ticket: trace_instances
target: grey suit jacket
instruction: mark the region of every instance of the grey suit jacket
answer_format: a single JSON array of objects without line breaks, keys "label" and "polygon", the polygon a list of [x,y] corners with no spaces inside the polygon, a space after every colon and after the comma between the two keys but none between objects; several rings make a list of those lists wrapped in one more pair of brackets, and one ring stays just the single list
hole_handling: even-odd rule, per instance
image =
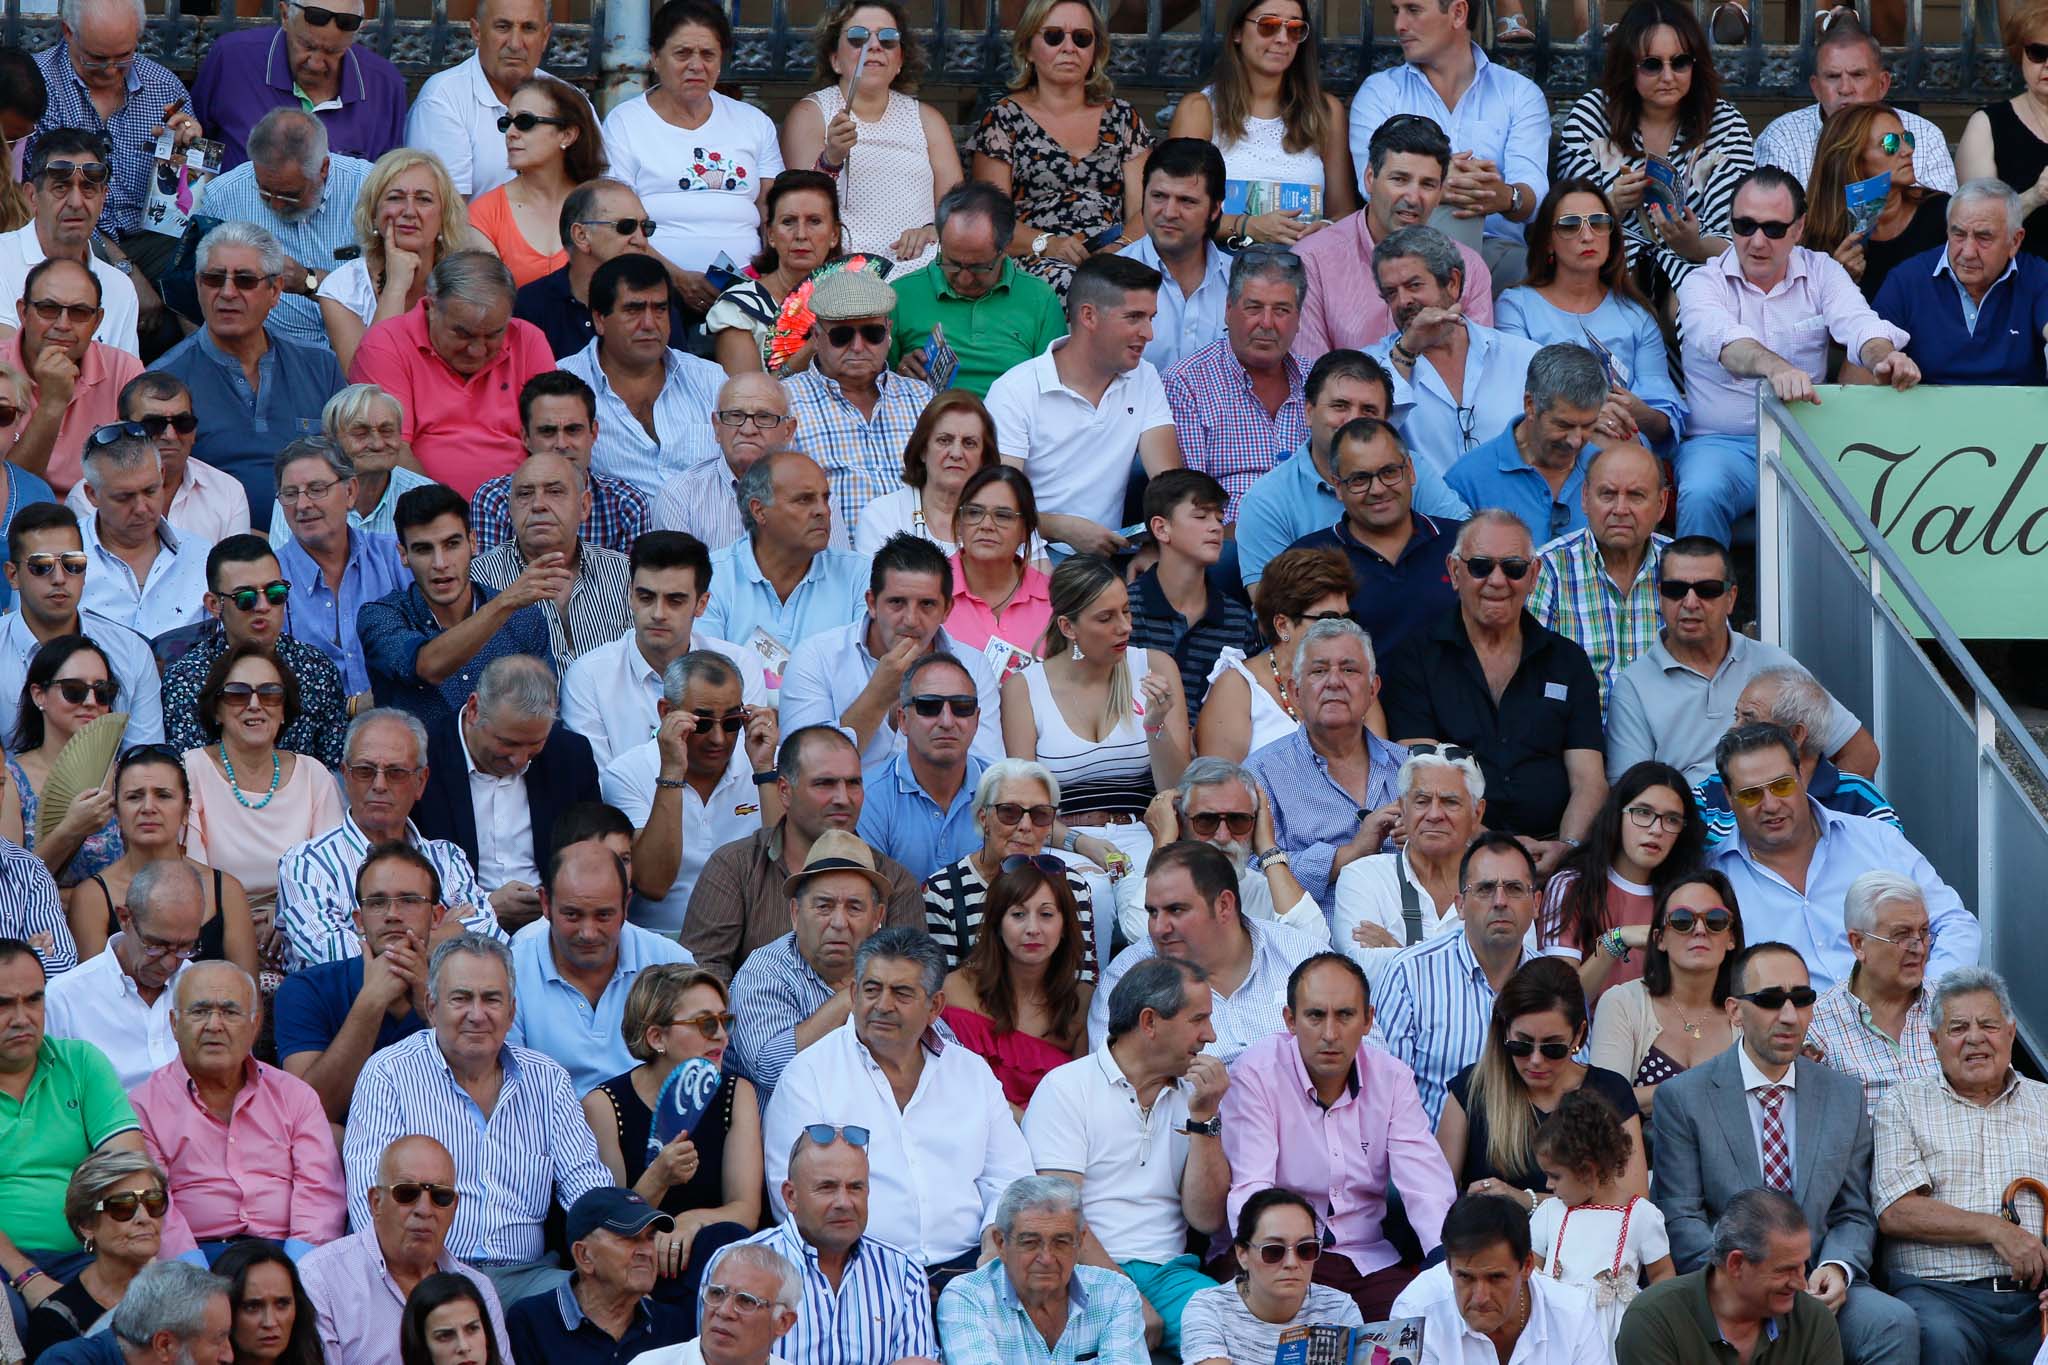
[{"label": "grey suit jacket", "polygon": [[[1714,1223],[1735,1193],[1764,1184],[1759,1150],[1750,1119],[1736,1047],[1660,1085],[1652,1108],[1653,1199],[1665,1217],[1675,1266],[1682,1275],[1708,1264]],[[1858,1079],[1801,1057],[1795,1061],[1793,1143],[1794,1197],[1801,1207],[1814,1237],[1813,1264],[1835,1261],[1850,1267],[1857,1279],[1868,1278],[1877,1231],[1869,1196],[1873,1137]]]}]

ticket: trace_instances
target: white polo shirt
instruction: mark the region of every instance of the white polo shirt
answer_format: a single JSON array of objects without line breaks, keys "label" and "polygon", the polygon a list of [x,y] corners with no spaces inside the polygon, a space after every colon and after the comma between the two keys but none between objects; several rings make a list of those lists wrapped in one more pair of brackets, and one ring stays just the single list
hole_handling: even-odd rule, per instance
[{"label": "white polo shirt", "polygon": [[[92,340],[139,356],[138,326],[139,308],[136,292],[129,277],[111,265],[88,253],[88,265],[101,287],[103,316]],[[14,232],[0,234],[0,321],[11,327],[19,327],[15,304],[22,298],[28,272],[47,257],[33,220]]]},{"label": "white polo shirt", "polygon": [[[682,855],[675,880],[666,896],[653,902],[635,893],[630,913],[631,922],[656,932],[672,933],[681,928],[695,883],[710,855],[721,846],[756,833],[761,828],[760,793],[752,780],[752,766],[741,743],[707,802],[687,783],[682,791]],[[637,829],[645,827],[650,817],[660,765],[659,745],[651,738],[619,754],[599,775],[603,800],[621,811]]]},{"label": "white polo shirt", "polygon": [[[1612,1358],[1612,1347],[1586,1289],[1539,1273],[1530,1277],[1530,1318],[1505,1365],[1547,1365],[1551,1362],[1605,1361]],[[1491,1340],[1469,1329],[1459,1311],[1447,1264],[1440,1262],[1417,1277],[1394,1302],[1391,1318],[1422,1317],[1428,1360],[1446,1365],[1503,1365]]]},{"label": "white polo shirt", "polygon": [[[562,679],[561,714],[563,725],[589,739],[599,769],[654,736],[660,722],[657,704],[663,697],[662,677],[637,646],[637,632],[629,632],[573,660]],[[712,650],[730,659],[741,675],[743,704],[768,704],[767,662],[753,649],[693,632],[690,650]]]},{"label": "white polo shirt", "polygon": [[1009,370],[993,383],[986,398],[1005,458],[1019,463],[1032,483],[1040,513],[1079,516],[1114,530],[1120,525],[1130,466],[1144,432],[1174,424],[1158,370],[1147,360],[1111,382],[1098,405],[1061,382],[1053,357],[1069,340],[1063,337],[1040,355]]},{"label": "white polo shirt", "polygon": [[1057,1067],[1041,1080],[1022,1121],[1036,1169],[1076,1172],[1082,1176],[1082,1203],[1086,1222],[1112,1260],[1164,1263],[1186,1251],[1187,1229],[1179,1192],[1190,1140],[1181,1130],[1188,1123],[1190,1084],[1185,1078],[1159,1091],[1148,1111],[1140,1107],[1137,1092],[1105,1044],[1083,1058]]},{"label": "white polo shirt", "polygon": [[[80,534],[90,562],[81,605],[131,628],[148,639],[199,620],[204,614],[204,595],[209,588],[205,568],[212,542],[196,534],[179,531],[159,517],[159,551],[140,583],[128,563],[98,538],[96,510],[80,520]],[[82,478],[77,488],[86,486]]]},{"label": "white polo shirt", "polygon": [[117,931],[102,952],[71,970],[49,979],[46,991],[46,1031],[50,1037],[88,1041],[98,1047],[115,1069],[124,1090],[131,1090],[179,1055],[170,1019],[178,977],[190,964],[182,965],[153,1004],[143,1002],[135,983],[122,968],[114,950],[126,935]]}]

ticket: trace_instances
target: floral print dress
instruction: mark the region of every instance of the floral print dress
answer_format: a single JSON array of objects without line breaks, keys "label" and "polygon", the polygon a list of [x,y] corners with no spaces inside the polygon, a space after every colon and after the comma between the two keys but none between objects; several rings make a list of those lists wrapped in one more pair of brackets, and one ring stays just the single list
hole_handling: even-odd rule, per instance
[{"label": "floral print dress", "polygon": [[[1125,163],[1151,146],[1154,138],[1128,102],[1113,98],[1102,110],[1098,143],[1084,157],[1076,158],[1012,98],[1006,97],[991,109],[969,141],[968,150],[1011,166],[1012,192],[1021,221],[1053,234],[1076,234],[1089,238],[1123,223]],[[1074,268],[1069,262],[1033,255],[1020,260],[1024,270],[1050,283],[1064,299]]]}]

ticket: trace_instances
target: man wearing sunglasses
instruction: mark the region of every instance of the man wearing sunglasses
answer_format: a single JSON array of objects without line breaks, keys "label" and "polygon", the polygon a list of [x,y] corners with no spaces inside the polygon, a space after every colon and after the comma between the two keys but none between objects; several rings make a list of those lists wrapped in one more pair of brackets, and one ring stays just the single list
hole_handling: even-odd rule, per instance
[{"label": "man wearing sunglasses", "polygon": [[1771,926],[1771,936],[1800,949],[1817,989],[1825,990],[1850,977],[1855,964],[1846,929],[1846,899],[1856,876],[1876,869],[1899,873],[1919,885],[1936,942],[1930,949],[1924,975],[1933,981],[1949,970],[1978,962],[1982,933],[1977,919],[1919,850],[1895,826],[1874,818],[1842,814],[1814,802],[1800,777],[1795,742],[1777,725],[1738,725],[1723,736],[1715,750],[1715,765],[1734,803],[1736,835],[1710,852],[1706,864],[1726,875],[1740,900],[1746,924]]},{"label": "man wearing sunglasses", "polygon": [[1015,234],[1016,206],[1010,195],[984,182],[964,181],[939,198],[935,213],[939,249],[937,258],[923,267],[890,280],[898,298],[891,320],[891,366],[908,377],[930,382],[923,350],[937,331],[960,362],[952,385],[983,397],[998,375],[1042,352],[1067,329],[1059,298],[1049,285],[1021,269],[1003,248]]},{"label": "man wearing sunglasses", "polygon": [[1814,385],[1825,378],[1830,339],[1847,351],[1841,382],[1883,383],[1904,391],[1921,381],[1919,366],[1903,351],[1911,336],[1870,309],[1852,278],[1832,258],[1800,246],[1806,210],[1806,191],[1793,176],[1773,166],[1759,166],[1738,180],[1732,200],[1731,245],[1720,257],[1691,272],[1679,287],[1681,357],[1690,412],[1686,436],[1675,458],[1678,532],[1730,544],[1735,523],[1755,509],[1757,490],[1757,380],[1782,402],[1815,401]]},{"label": "man wearing sunglasses", "polygon": [[[1682,1275],[1700,1270],[1711,1258],[1717,1223],[1740,1192],[1762,1184],[1797,1202],[1812,1233],[1805,1288],[1836,1314],[1844,1361],[1857,1365],[1915,1360],[1903,1346],[1918,1335],[1914,1314],[1904,1303],[1870,1285],[1878,1229],[1872,1201],[1872,1125],[1857,1078],[1803,1055],[1816,997],[1801,953],[1781,941],[1753,944],[1731,963],[1726,1007],[1738,1044],[1658,1086],[1649,1139],[1656,1154],[1655,1198],[1665,1216],[1673,1264]],[[1744,919],[1753,925],[1775,922],[1756,916],[1744,898]]]},{"label": "man wearing sunglasses", "polygon": [[973,798],[991,761],[975,750],[983,716],[975,677],[957,655],[937,648],[916,658],[904,671],[890,720],[902,737],[902,748],[864,770],[864,800],[858,830],[867,844],[905,866],[920,881],[983,846]]},{"label": "man wearing sunglasses", "polygon": [[[369,163],[403,142],[408,103],[406,80],[388,59],[357,42],[364,19],[364,0],[325,0],[318,5],[288,2],[280,6],[276,28],[254,27],[223,34],[210,45],[193,84],[194,111],[213,137],[223,143],[223,169],[231,169],[256,156],[254,129],[275,110],[302,111],[321,125],[335,153]],[[208,186],[208,211],[213,212],[213,185]]]},{"label": "man wearing sunglasses", "polygon": [[173,988],[196,950],[205,906],[200,880],[187,863],[166,861],[149,864],[135,874],[124,905],[115,908],[120,928],[101,954],[50,981],[45,1011],[50,1035],[93,1042],[113,1066],[125,1089],[132,1090],[178,1054],[172,1024]]},{"label": "man wearing sunglasses", "polygon": [[[1609,702],[1606,739],[1607,773],[1616,778],[1636,762],[1654,758],[1679,768],[1696,784],[1713,772],[1715,747],[1734,719],[1739,696],[1752,678],[1767,668],[1800,667],[1788,652],[1730,627],[1737,596],[1731,558],[1720,544],[1701,536],[1682,536],[1665,547],[1659,565],[1658,581],[1664,627],[1657,641],[1619,675]],[[1875,773],[1880,756],[1874,739],[1848,709],[1829,697],[1819,730],[1806,736],[1840,768],[1865,776]]]},{"label": "man wearing sunglasses", "polygon": [[[655,227],[636,191],[619,180],[603,176],[573,188],[563,202],[558,224],[567,264],[519,288],[513,315],[541,329],[558,361],[581,351],[596,335],[588,298],[589,282],[598,268],[622,254],[653,254],[650,236]],[[690,349],[689,323],[679,296],[670,298],[668,345],[677,351]]]},{"label": "man wearing sunglasses", "polygon": [[[211,545],[249,530],[251,520],[246,493],[239,480],[191,454],[199,427],[189,388],[176,376],[154,369],[137,376],[122,388],[118,397],[117,421],[141,423],[154,439],[159,456],[163,488],[158,508],[175,528]],[[82,518],[92,510],[82,479],[66,498],[66,504]]]},{"label": "man wearing sunglasses", "polygon": [[24,181],[33,215],[31,221],[14,231],[0,235],[0,300],[22,299],[28,270],[48,258],[70,259],[88,267],[99,282],[104,310],[91,331],[95,340],[138,357],[138,290],[128,274],[95,256],[89,248],[108,195],[109,166],[106,143],[101,136],[81,128],[53,128],[35,140],[34,155],[26,162]]},{"label": "man wearing sunglasses", "polygon": [[[1328,945],[1330,930],[1325,914],[1294,877],[1287,855],[1278,850],[1270,808],[1258,783],[1246,769],[1226,759],[1212,755],[1194,758],[1187,766],[1177,786],[1158,793],[1146,809],[1145,821],[1157,849],[1185,839],[1210,844],[1228,857],[1237,876],[1239,910],[1246,918],[1283,925]],[[1147,937],[1146,921],[1120,917],[1120,926],[1128,939],[1135,943]],[[1276,905],[1289,906],[1285,913],[1275,914]]]},{"label": "man wearing sunglasses", "polygon": [[1994,177],[1970,180],[1951,197],[1946,212],[1948,244],[1908,258],[1887,274],[1872,304],[1881,316],[1913,334],[1905,353],[1921,367],[1924,383],[1947,385],[2039,386],[2048,378],[2041,340],[2048,335],[2048,263],[2020,247],[2025,235],[2020,197],[2012,188]]},{"label": "man wearing sunglasses", "polygon": [[1587,347],[1572,343],[1545,345],[1530,361],[1524,378],[1523,411],[1491,439],[1462,455],[1445,475],[1446,483],[1471,507],[1503,508],[1515,513],[1529,530],[1533,544],[1540,546],[1584,527],[1583,486],[1589,464],[1598,447],[1589,446],[1610,390],[1606,367]]},{"label": "man wearing sunglasses", "polygon": [[[1808,87],[1817,102],[1775,118],[1755,138],[1755,164],[1780,167],[1804,184],[1811,173],[1824,120],[1843,106],[1885,102],[1892,81],[1879,40],[1854,19],[1838,15],[1817,37]],[[1893,107],[1905,130],[1914,136],[1914,165],[1917,183],[1931,191],[1955,193],[1958,179],[1945,131],[1915,112]]]},{"label": "man wearing sunglasses", "polygon": [[76,262],[54,257],[31,267],[15,305],[17,331],[0,343],[0,363],[16,369],[29,378],[30,404],[25,410],[6,403],[0,415],[14,414],[0,433],[9,464],[36,478],[45,479],[59,496],[82,480],[82,451],[92,433],[116,419],[120,389],[142,373],[140,361],[128,352],[92,338],[103,312],[98,277]]},{"label": "man wearing sunglasses", "polygon": [[[1744,687],[1736,702],[1733,724],[1746,725],[1762,722],[1778,725],[1792,737],[1799,754],[1799,772],[1810,796],[1824,807],[1844,814],[1875,817],[1903,830],[1903,825],[1888,799],[1869,777],[1845,772],[1821,754],[1821,736],[1837,703],[1801,665],[1785,664],[1759,670]],[[1734,806],[1718,773],[1712,773],[1695,788],[1710,848],[1730,838],[1735,832]]]},{"label": "man wearing sunglasses", "polygon": [[89,565],[82,605],[152,638],[203,618],[207,546],[199,537],[177,530],[161,515],[162,477],[158,447],[144,426],[120,422],[96,431],[85,449],[83,486],[93,510],[80,520],[80,532]]}]

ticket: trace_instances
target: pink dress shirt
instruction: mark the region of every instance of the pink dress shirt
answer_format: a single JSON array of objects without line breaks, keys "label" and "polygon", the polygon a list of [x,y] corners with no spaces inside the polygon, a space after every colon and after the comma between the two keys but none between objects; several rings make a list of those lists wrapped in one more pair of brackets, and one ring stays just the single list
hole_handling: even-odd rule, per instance
[{"label": "pink dress shirt", "polygon": [[1248,1047],[1230,1068],[1231,1084],[1222,1101],[1223,1143],[1233,1177],[1227,1203],[1231,1225],[1252,1193],[1277,1185],[1303,1195],[1317,1210],[1335,1239],[1335,1250],[1349,1258],[1361,1276],[1398,1263],[1399,1255],[1382,1235],[1386,1190],[1391,1183],[1401,1190],[1408,1216],[1426,1252],[1440,1243],[1442,1221],[1459,1192],[1421,1104],[1410,1068],[1381,1049],[1361,1044],[1356,1060],[1357,1087],[1325,1111],[1318,1103],[1294,1036],[1283,1030]]},{"label": "pink dress shirt", "polygon": [[521,319],[511,319],[500,353],[481,371],[466,378],[456,373],[433,349],[428,338],[425,299],[414,310],[371,327],[360,342],[349,375],[351,382],[376,383],[400,402],[402,413],[402,437],[411,444],[425,473],[470,498],[485,481],[512,471],[524,457],[517,396],[529,378],[557,367],[543,332]]},{"label": "pink dress shirt", "polygon": [[[1344,348],[1364,350],[1393,330],[1390,312],[1379,293],[1371,263],[1373,246],[1367,211],[1362,209],[1301,240],[1296,247],[1308,279],[1293,351],[1305,370],[1328,351]],[[1490,272],[1475,249],[1457,243],[1465,267],[1460,302],[1464,318],[1491,327],[1494,319]]]},{"label": "pink dress shirt", "polygon": [[[1051,618],[1048,575],[1025,563],[1018,588],[1004,607],[1000,617],[968,587],[958,552],[951,556],[954,598],[944,629],[959,646],[980,649],[999,680],[1035,661]],[[991,645],[992,638],[1011,646],[1007,652]]]},{"label": "pink dress shirt", "polygon": [[1732,247],[1714,261],[1691,272],[1679,288],[1681,353],[1690,413],[1686,435],[1755,435],[1757,428],[1757,378],[1732,376],[1720,363],[1721,350],[1736,340],[1753,340],[1820,381],[1826,374],[1827,342],[1833,337],[1855,362],[1868,341],[1883,338],[1904,350],[1911,334],[1881,319],[1865,300],[1857,284],[1833,258],[1801,247],[1793,248],[1784,279],[1766,292],[1744,277],[1737,251]]},{"label": "pink dress shirt", "polygon": [[[118,395],[125,385],[144,371],[138,357],[98,342],[90,342],[87,347],[71,401],[60,424],[44,477],[61,497],[82,479],[82,452],[87,438],[96,428],[119,420]],[[0,363],[30,377],[30,368],[23,358],[19,332],[0,342]],[[0,449],[11,448],[22,434],[36,406],[32,375],[29,405],[12,426],[0,429]]]},{"label": "pink dress shirt", "polygon": [[200,1100],[182,1058],[155,1070],[129,1097],[141,1121],[147,1154],[168,1173],[171,1199],[163,1227],[163,1256],[172,1257],[193,1249],[198,1241],[221,1239],[245,1233],[275,1240],[295,1239],[316,1244],[333,1240],[345,1230],[346,1194],[341,1164],[324,1108],[309,1084],[277,1068],[249,1060],[249,1073],[224,1124]]},{"label": "pink dress shirt", "polygon": [[[298,1267],[308,1301],[314,1312],[325,1365],[400,1365],[399,1334],[405,1299],[391,1275],[373,1227],[315,1248],[301,1260]],[[491,1328],[505,1358],[509,1363],[509,1339],[496,1289],[486,1276],[450,1254],[444,1248],[435,1263],[436,1270],[464,1275],[477,1287],[486,1306]]]}]

